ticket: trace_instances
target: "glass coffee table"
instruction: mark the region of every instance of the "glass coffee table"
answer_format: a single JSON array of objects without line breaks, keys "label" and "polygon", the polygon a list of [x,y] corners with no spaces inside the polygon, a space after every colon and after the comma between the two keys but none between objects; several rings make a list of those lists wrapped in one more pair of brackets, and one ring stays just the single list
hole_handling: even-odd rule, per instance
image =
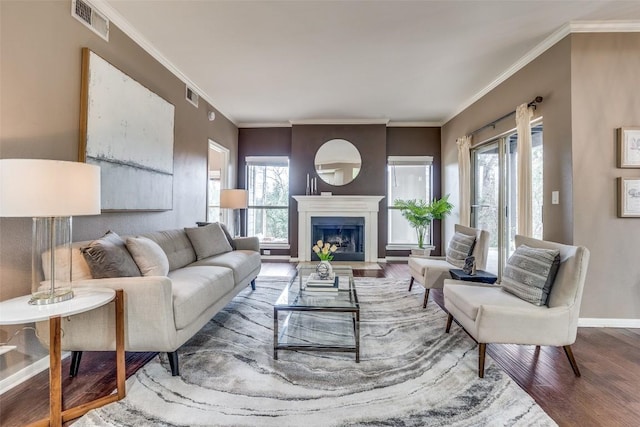
[{"label": "glass coffee table", "polygon": [[[310,275],[315,272],[315,265],[299,266],[295,275],[284,289],[274,305],[274,359],[278,360],[278,350],[293,350],[355,353],[356,364],[360,361],[359,329],[360,311],[352,268],[348,266],[334,266],[333,270],[338,279],[337,290],[318,290],[307,285]],[[279,316],[282,311],[287,316]]]}]

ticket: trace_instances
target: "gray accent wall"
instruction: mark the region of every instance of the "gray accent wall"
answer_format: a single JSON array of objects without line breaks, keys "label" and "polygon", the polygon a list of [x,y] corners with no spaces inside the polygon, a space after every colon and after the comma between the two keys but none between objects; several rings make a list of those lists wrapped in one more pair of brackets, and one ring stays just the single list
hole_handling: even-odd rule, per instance
[{"label": "gray accent wall", "polygon": [[[619,319],[640,319],[640,266],[637,255],[640,251],[640,220],[616,217],[616,176],[640,177],[640,170],[616,168],[615,129],[622,126],[640,126],[640,33],[570,34],[442,126],[443,193],[452,193],[455,206],[459,195],[456,139],[515,109],[517,105],[531,100],[537,95],[545,97],[534,117],[542,117],[544,124],[544,238],[562,243],[584,245],[592,252],[580,314],[580,318]],[[494,129],[487,129],[475,135],[473,143],[477,144],[515,128],[515,119],[506,119]],[[445,222],[444,233],[445,242],[453,233],[453,226],[459,217],[458,213]],[[560,205],[551,205],[551,191],[560,190]]]},{"label": "gray accent wall", "polygon": [[[341,124],[307,125],[301,124],[286,128],[243,128],[239,130],[239,161],[240,171],[238,183],[240,188],[244,188],[244,157],[249,156],[290,156],[290,195],[304,195],[306,190],[306,176],[317,177],[314,166],[315,153],[324,142],[336,138],[345,139],[353,143],[359,151],[362,159],[362,167],[358,176],[349,184],[342,186],[332,186],[318,179],[318,191],[328,191],[335,195],[385,195],[379,204],[378,227],[378,257],[383,258],[388,255],[407,256],[409,251],[385,252],[387,241],[387,189],[386,160],[388,155],[423,156],[434,156],[434,195],[440,198],[440,127],[388,127],[383,124]],[[290,219],[290,250],[271,250],[271,255],[290,255],[297,258],[298,252],[298,221],[297,202],[292,198],[289,211]],[[436,224],[434,233],[435,253],[439,253],[441,249],[440,226]]]},{"label": "gray accent wall", "polygon": [[[200,97],[199,109],[185,100],[185,85],[112,23],[108,43],[70,16],[70,1],[41,2],[1,1],[0,6],[0,50],[2,55],[0,74],[1,99],[0,104],[0,158],[35,158],[78,161],[81,65],[81,48],[87,47],[161,97],[175,106],[173,210],[162,212],[134,212],[104,213],[99,216],[73,218],[74,241],[97,238],[110,229],[122,235],[189,226],[206,219],[206,205],[208,140],[212,139],[231,150],[232,168],[236,166],[238,128],[218,110],[214,122],[208,121],[207,112],[216,110]],[[0,300],[30,293],[30,274],[31,220],[27,218],[1,218],[0,226]],[[0,330],[0,341],[4,341],[5,333]]]}]

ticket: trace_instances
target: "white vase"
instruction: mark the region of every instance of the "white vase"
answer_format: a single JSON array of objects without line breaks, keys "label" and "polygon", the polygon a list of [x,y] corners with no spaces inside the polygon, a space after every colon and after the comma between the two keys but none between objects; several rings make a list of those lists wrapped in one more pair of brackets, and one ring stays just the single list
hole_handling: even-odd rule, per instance
[{"label": "white vase", "polygon": [[319,277],[323,279],[328,278],[332,275],[333,269],[329,261],[323,260],[321,260],[319,264],[316,267],[316,271],[319,276]]}]

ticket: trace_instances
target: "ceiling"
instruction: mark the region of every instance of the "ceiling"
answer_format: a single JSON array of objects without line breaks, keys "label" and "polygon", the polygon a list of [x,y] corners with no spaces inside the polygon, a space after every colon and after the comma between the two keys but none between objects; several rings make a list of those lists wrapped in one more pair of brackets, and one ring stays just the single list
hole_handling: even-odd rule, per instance
[{"label": "ceiling", "polygon": [[500,80],[507,70],[513,70],[544,48],[550,41],[567,33],[569,21],[628,20],[612,24],[632,27],[640,22],[640,1],[515,1],[171,1],[93,0],[94,4],[136,40],[152,51],[177,74],[195,87],[205,99],[239,126],[288,123],[292,121],[381,121],[441,124],[450,119]]}]

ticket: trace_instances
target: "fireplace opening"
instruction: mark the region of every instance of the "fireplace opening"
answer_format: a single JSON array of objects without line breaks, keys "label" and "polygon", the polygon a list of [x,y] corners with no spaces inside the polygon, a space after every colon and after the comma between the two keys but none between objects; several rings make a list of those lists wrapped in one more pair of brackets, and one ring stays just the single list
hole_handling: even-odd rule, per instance
[{"label": "fireplace opening", "polygon": [[[320,240],[337,246],[338,250],[333,255],[333,261],[365,261],[364,244],[364,229],[365,221],[364,217],[311,217],[311,224],[312,244]],[[311,251],[311,260],[319,260],[318,256],[315,252]]]}]

